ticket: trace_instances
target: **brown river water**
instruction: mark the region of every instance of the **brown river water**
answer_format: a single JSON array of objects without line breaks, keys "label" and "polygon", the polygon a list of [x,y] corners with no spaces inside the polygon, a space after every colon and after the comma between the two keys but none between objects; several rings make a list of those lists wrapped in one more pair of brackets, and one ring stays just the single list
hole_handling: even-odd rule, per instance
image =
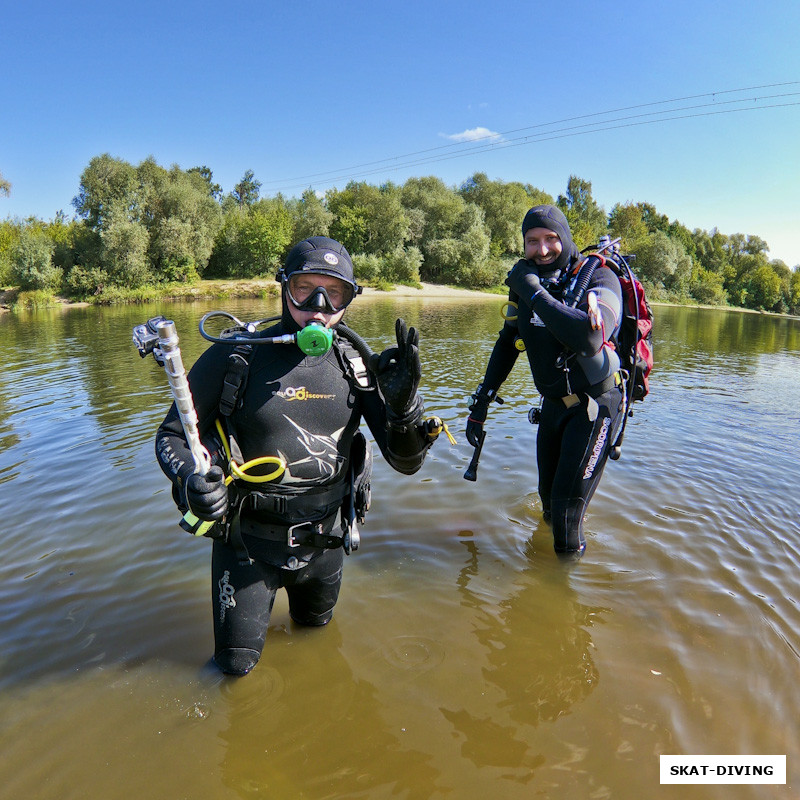
[{"label": "brown river water", "polygon": [[[465,800],[484,798],[787,798],[800,796],[800,579],[799,464],[800,320],[710,310],[657,307],[652,392],[630,420],[620,461],[610,463],[586,519],[588,548],[582,561],[568,566],[555,557],[536,493],[535,432],[526,415],[537,399],[523,358],[501,391],[507,404],[492,407],[477,483],[462,479],[471,454],[463,433],[467,398],[479,380],[500,323],[500,299],[458,300],[374,298],[356,301],[346,319],[376,350],[392,344],[395,316],[420,329],[426,409],[447,421],[459,443],[451,447],[442,435],[418,475],[403,477],[376,458],[372,506],[358,551],[346,559],[343,588],[333,621],[325,629],[303,629],[292,624],[283,592],[276,602],[262,662],[244,679],[225,678],[209,662],[212,646],[208,541],[184,534],[152,450],[154,432],[170,401],[166,377],[151,358],[142,362],[131,342],[131,326],[161,312],[175,320],[187,367],[207,345],[196,330],[201,313],[220,306],[251,320],[277,311],[276,300],[44,312],[0,316],[0,531],[0,797],[42,800],[219,798]],[[661,754],[787,755],[787,785],[660,785]]]}]

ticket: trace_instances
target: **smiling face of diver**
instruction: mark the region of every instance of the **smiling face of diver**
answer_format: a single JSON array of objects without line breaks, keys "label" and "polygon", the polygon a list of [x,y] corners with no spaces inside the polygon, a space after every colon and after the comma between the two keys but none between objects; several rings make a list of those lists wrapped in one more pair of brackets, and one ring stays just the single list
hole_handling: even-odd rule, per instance
[{"label": "smiling face of diver", "polygon": [[524,250],[525,258],[533,261],[539,266],[545,267],[555,263],[563,251],[563,245],[557,233],[552,230],[542,227],[535,227],[526,231],[524,237]]}]

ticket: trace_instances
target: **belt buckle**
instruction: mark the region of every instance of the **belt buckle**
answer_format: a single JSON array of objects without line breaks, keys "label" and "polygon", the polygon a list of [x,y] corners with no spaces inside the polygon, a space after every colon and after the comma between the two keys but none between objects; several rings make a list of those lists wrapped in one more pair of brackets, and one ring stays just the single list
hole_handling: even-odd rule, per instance
[{"label": "belt buckle", "polygon": [[300,546],[295,537],[293,532],[297,529],[306,526],[308,526],[312,532],[317,528],[317,533],[321,533],[322,528],[321,524],[317,524],[307,521],[290,526],[287,531],[287,547],[294,548]]},{"label": "belt buckle", "polygon": [[308,522],[303,522],[290,526],[287,531],[287,547],[294,548],[300,546],[296,540],[294,534],[295,530],[309,524]]}]

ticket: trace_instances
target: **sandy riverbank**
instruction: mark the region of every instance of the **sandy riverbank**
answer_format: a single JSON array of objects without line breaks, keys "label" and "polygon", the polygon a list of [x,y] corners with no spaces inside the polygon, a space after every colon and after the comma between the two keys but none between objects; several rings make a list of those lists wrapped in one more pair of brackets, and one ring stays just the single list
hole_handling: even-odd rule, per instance
[{"label": "sandy riverbank", "polygon": [[497,299],[502,297],[497,294],[428,283],[423,283],[420,288],[405,286],[396,286],[390,291],[379,290],[371,287],[364,287],[363,296],[405,297],[442,298],[454,298]]},{"label": "sandy riverbank", "polygon": [[[262,297],[265,292],[277,294],[277,286],[273,280],[256,280],[242,281],[208,281],[188,287],[184,287],[172,294],[165,294],[164,299],[182,301],[187,301],[220,297]],[[409,298],[413,297],[447,299],[497,299],[499,295],[487,292],[476,291],[429,283],[422,283],[420,288],[398,285],[387,291],[369,287],[364,288],[362,298],[396,297]],[[11,303],[16,299],[17,289],[0,290],[0,313],[9,310]],[[65,308],[87,306],[86,302],[73,302],[63,298],[58,298],[57,305]]]}]

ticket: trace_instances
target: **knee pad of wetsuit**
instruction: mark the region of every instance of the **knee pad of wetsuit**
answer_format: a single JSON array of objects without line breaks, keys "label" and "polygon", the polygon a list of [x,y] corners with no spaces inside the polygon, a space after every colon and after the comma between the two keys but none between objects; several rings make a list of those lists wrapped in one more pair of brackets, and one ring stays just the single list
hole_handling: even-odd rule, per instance
[{"label": "knee pad of wetsuit", "polygon": [[214,659],[217,665],[224,673],[234,675],[242,676],[248,673],[258,662],[260,658],[260,652],[256,650],[248,648],[226,648],[215,654]]}]

